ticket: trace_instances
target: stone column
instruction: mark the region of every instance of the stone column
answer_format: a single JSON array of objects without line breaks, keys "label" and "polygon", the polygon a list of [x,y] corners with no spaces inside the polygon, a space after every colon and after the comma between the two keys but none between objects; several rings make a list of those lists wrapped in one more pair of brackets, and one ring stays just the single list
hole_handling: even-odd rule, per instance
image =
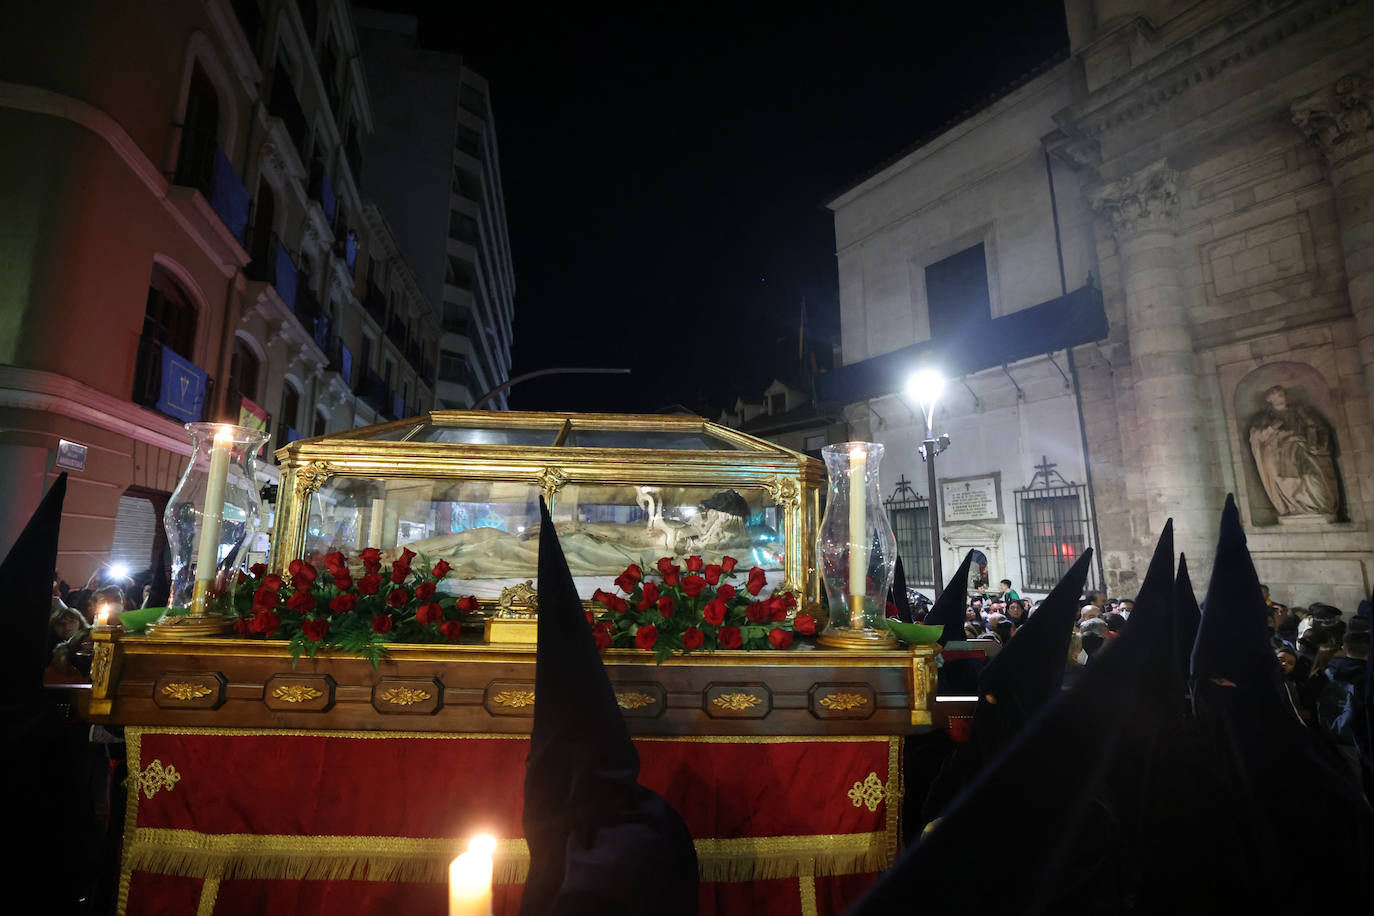
[{"label": "stone column", "polygon": [[1136,453],[1124,460],[1140,468],[1148,517],[1135,524],[1141,576],[1157,536],[1169,518],[1175,519],[1176,545],[1188,553],[1193,569],[1208,570],[1218,521],[1213,468],[1215,461],[1208,446],[1202,396],[1183,291],[1174,227],[1178,212],[1177,173],[1162,159],[1133,174],[1098,188],[1091,196],[1092,208],[1111,225],[1119,252],[1136,403]]},{"label": "stone column", "polygon": [[[1358,352],[1366,386],[1374,383],[1374,116],[1371,112],[1371,79],[1351,73],[1326,88],[1292,103],[1293,120],[1326,158],[1333,187],[1351,307],[1356,327]],[[1372,419],[1374,416],[1374,398],[1369,399]]]}]

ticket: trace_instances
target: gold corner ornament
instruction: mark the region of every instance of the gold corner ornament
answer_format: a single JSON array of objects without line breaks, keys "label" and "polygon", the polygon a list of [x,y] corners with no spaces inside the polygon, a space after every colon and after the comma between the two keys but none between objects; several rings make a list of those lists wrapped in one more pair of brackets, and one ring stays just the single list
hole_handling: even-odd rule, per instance
[{"label": "gold corner ornament", "polygon": [[621,709],[632,710],[651,705],[655,702],[655,698],[647,694],[636,692],[621,693],[617,692],[616,695],[617,704]]},{"label": "gold corner ornament", "polygon": [[535,693],[531,690],[508,690],[499,692],[492,698],[492,702],[500,705],[518,709],[534,705],[535,701]]},{"label": "gold corner ornament", "polygon": [[324,482],[334,475],[334,470],[328,462],[318,461],[312,461],[297,469],[295,473],[295,491],[298,499],[318,491]]},{"label": "gold corner ornament", "polygon": [[892,792],[889,786],[885,785],[875,772],[870,772],[863,781],[855,782],[848,792],[848,797],[855,808],[865,807],[871,812],[875,812],[882,803],[890,798]]},{"label": "gold corner ornament", "polygon": [[273,697],[288,703],[300,703],[321,698],[324,694],[310,686],[298,684],[278,686],[273,692]]},{"label": "gold corner ornament", "polygon": [[746,711],[758,705],[762,701],[757,695],[750,693],[737,692],[718,695],[711,704],[725,710],[734,711]]},{"label": "gold corner ornament", "polygon": [[568,482],[568,477],[560,467],[547,466],[542,469],[538,475],[538,483],[546,503],[552,503],[554,494]]},{"label": "gold corner ornament", "polygon": [[516,618],[532,617],[538,606],[538,595],[531,579],[513,586],[503,587],[498,600],[498,616]]},{"label": "gold corner ornament", "polygon": [[834,693],[826,695],[819,700],[819,705],[833,711],[844,711],[868,705],[868,698],[860,694],[846,693]]},{"label": "gold corner ornament", "polygon": [[130,774],[130,778],[134,779],[147,799],[153,799],[161,790],[172,791],[182,777],[173,765],[164,766],[159,759],[154,759],[148,766]]},{"label": "gold corner ornament", "polygon": [[173,682],[164,685],[161,689],[161,693],[169,698],[181,701],[189,701],[201,698],[211,694],[211,689],[202,684]]},{"label": "gold corner ornament", "polygon": [[109,642],[100,642],[95,645],[92,661],[90,675],[93,697],[102,698],[106,696],[108,689],[110,672],[114,649]]},{"label": "gold corner ornament", "polygon": [[422,689],[401,687],[399,688],[389,688],[381,693],[380,698],[385,702],[393,705],[408,706],[431,699],[431,693]]},{"label": "gold corner ornament", "polygon": [[794,508],[800,504],[801,496],[801,488],[798,480],[788,477],[783,477],[775,474],[764,479],[763,484],[774,504],[781,505]]}]

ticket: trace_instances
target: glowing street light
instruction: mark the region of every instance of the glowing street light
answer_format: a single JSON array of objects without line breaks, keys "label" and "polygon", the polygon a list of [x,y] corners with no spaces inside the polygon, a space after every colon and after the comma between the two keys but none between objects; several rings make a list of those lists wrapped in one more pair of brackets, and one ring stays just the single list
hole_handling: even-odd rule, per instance
[{"label": "glowing street light", "polygon": [[939,508],[936,482],[935,457],[946,449],[950,443],[949,435],[933,436],[933,417],[936,404],[945,387],[945,379],[937,370],[928,367],[915,372],[909,380],[906,389],[907,395],[921,406],[926,425],[925,438],[918,450],[927,467],[928,474],[929,512],[934,591],[938,599],[943,587],[943,579],[939,527]]}]

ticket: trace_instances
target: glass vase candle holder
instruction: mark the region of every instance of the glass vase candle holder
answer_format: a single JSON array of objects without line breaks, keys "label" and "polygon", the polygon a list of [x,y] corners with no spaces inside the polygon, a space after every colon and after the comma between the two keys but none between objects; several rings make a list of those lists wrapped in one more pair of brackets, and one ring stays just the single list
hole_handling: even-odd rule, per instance
[{"label": "glass vase candle holder", "polygon": [[261,500],[255,469],[256,454],[269,437],[263,432],[241,426],[211,423],[185,424],[194,444],[191,459],[167,505],[163,519],[172,558],[171,594],[168,614],[148,629],[150,633],[187,636],[226,632],[233,627],[231,618],[211,611],[211,605],[220,598],[232,599],[246,545],[259,523]]},{"label": "glass vase candle holder", "polygon": [[880,443],[850,442],[826,446],[821,450],[829,476],[828,498],[817,540],[817,559],[829,602],[830,620],[818,643],[838,648],[871,648],[895,645],[895,638],[885,624],[887,596],[892,583],[896,552],[896,539],[879,494],[879,465],[885,449]]}]

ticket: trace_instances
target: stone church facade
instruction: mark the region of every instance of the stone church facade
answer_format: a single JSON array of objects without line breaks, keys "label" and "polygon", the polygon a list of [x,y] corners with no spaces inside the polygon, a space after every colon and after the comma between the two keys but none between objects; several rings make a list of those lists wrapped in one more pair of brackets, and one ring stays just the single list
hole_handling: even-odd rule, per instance
[{"label": "stone church facade", "polygon": [[[1119,594],[1133,594],[1158,532],[1169,517],[1200,586],[1205,582],[1219,512],[1228,491],[1236,494],[1259,571],[1277,600],[1300,605],[1323,600],[1350,612],[1369,592],[1374,550],[1374,207],[1374,4],[1307,0],[1191,3],[1180,0],[1066,0],[1070,54],[985,109],[923,143],[833,201],[840,279],[843,360],[828,393],[846,402],[853,434],[889,443],[885,486],[910,478],[917,501],[925,495],[918,412],[898,395],[901,374],[932,363],[954,376],[936,419],[955,441],[937,465],[942,482],[971,479],[1001,501],[981,522],[942,521],[946,569],[970,545],[989,555],[991,580],[1034,578],[1038,542],[1052,541],[1050,565],[1090,544],[1099,550],[1098,581]],[[969,302],[975,320],[960,325],[954,256],[976,264],[980,247],[984,271]],[[1045,502],[1069,484],[1079,502]]]}]

